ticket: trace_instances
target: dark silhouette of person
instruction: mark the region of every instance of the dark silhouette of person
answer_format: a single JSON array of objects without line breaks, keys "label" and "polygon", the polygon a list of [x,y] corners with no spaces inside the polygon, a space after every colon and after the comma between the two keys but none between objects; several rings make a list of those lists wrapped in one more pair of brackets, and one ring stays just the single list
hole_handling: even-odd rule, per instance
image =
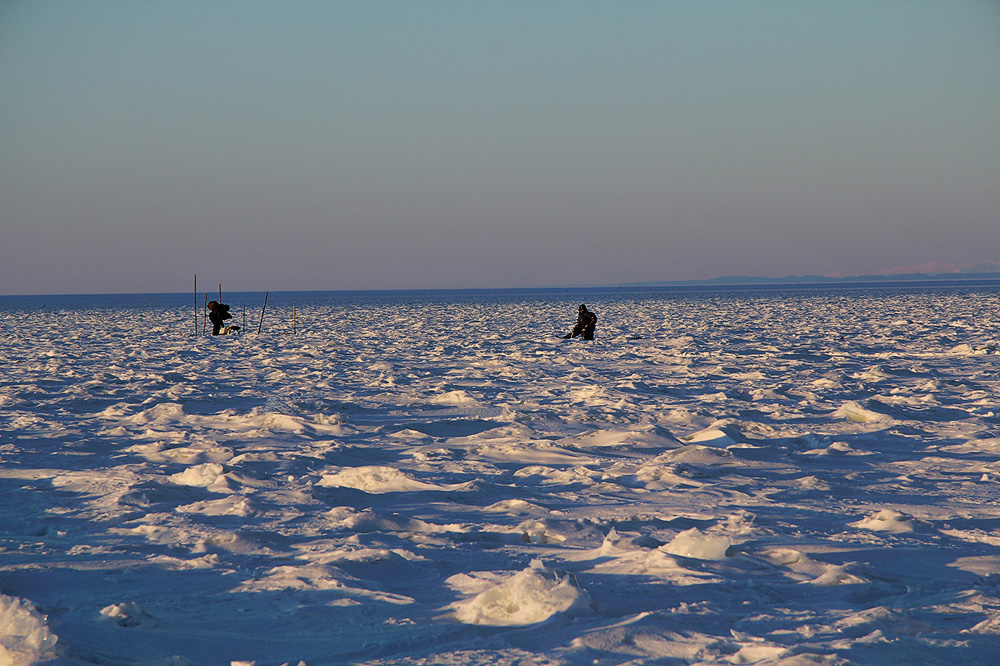
[{"label": "dark silhouette of person", "polygon": [[577,322],[571,333],[563,337],[567,339],[573,338],[579,335],[585,340],[593,340],[597,319],[597,315],[588,310],[585,304],[580,304]]},{"label": "dark silhouette of person", "polygon": [[230,306],[213,300],[208,303],[209,315],[209,319],[213,325],[212,336],[220,335],[222,331],[224,321],[231,318],[230,310]]}]

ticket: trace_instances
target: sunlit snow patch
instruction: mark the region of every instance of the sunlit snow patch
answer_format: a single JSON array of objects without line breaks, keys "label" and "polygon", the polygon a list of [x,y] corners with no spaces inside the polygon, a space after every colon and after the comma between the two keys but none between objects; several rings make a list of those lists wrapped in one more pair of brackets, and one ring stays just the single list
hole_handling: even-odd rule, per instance
[{"label": "sunlit snow patch", "polygon": [[665,463],[686,463],[702,465],[721,465],[733,463],[733,456],[728,450],[691,444],[664,452],[647,464],[656,465],[661,465]]},{"label": "sunlit snow patch", "polygon": [[663,449],[677,446],[677,441],[667,435],[660,429],[653,426],[647,426],[625,430],[613,429],[597,430],[573,437],[565,438],[559,444],[590,448],[634,449],[651,448]]},{"label": "sunlit snow patch", "polygon": [[474,406],[479,404],[478,401],[463,390],[456,390],[440,394],[431,398],[430,402],[434,404],[457,406]]},{"label": "sunlit snow patch", "polygon": [[918,527],[927,527],[926,523],[915,519],[910,515],[891,509],[882,509],[877,513],[859,521],[849,524],[850,526],[869,530],[896,533],[907,533],[912,532]]},{"label": "sunlit snow patch", "polygon": [[737,442],[723,430],[719,428],[709,428],[680,439],[689,444],[698,444],[704,446],[723,448],[737,445]]},{"label": "sunlit snow patch", "polygon": [[197,465],[190,467],[182,472],[170,475],[169,479],[176,484],[190,486],[200,486],[205,487],[210,486],[216,482],[223,473],[223,469],[222,465],[215,463],[204,463],[206,464]]},{"label": "sunlit snow patch", "polygon": [[318,485],[326,487],[341,487],[352,488],[375,494],[394,492],[437,490],[453,490],[462,486],[460,484],[452,486],[448,485],[444,486],[423,482],[412,478],[400,470],[385,466],[363,466],[354,468],[347,468],[332,474],[325,474]]},{"label": "sunlit snow patch", "polygon": [[678,534],[668,543],[660,548],[666,552],[674,555],[705,560],[716,560],[725,559],[727,551],[732,544],[732,540],[725,536],[704,534],[696,528],[692,528]]},{"label": "sunlit snow patch", "polygon": [[[580,587],[570,575],[558,573],[544,566],[541,560],[531,560],[530,566],[502,583],[488,586],[471,599],[454,604],[456,618],[462,623],[502,626],[535,624],[546,620],[559,613],[579,613],[589,609],[590,594]],[[470,577],[461,575],[448,580],[456,587],[469,587]]]},{"label": "sunlit snow patch", "polygon": [[846,403],[833,413],[833,417],[844,418],[852,422],[863,423],[882,421],[888,418],[883,415],[865,408],[856,402],[851,401]]},{"label": "sunlit snow patch", "polygon": [[138,424],[164,424],[184,420],[186,416],[181,405],[177,403],[161,403],[127,418],[121,419],[123,421]]},{"label": "sunlit snow patch", "polygon": [[860,584],[869,582],[868,580],[853,573],[849,570],[855,565],[851,564],[837,566],[831,566],[822,574],[812,581],[813,584],[823,586],[830,586]]}]

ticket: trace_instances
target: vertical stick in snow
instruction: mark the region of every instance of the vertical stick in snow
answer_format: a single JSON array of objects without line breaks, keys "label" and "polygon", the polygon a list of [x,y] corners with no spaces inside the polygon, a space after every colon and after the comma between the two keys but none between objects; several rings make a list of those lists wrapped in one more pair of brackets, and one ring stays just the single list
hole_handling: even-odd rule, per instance
[{"label": "vertical stick in snow", "polygon": [[263,304],[258,331],[258,335],[261,332],[264,315],[266,308],[267,300],[269,292],[266,292],[265,295],[264,306]]}]

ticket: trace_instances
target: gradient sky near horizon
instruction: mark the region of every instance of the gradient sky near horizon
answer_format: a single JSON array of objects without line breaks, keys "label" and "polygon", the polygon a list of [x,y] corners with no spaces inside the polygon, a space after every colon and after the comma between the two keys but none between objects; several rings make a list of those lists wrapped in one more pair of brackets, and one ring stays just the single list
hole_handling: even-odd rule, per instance
[{"label": "gradient sky near horizon", "polygon": [[0,10],[0,294],[169,292],[189,290],[194,273],[204,285],[220,282],[230,291],[514,287],[699,279],[724,275],[859,274],[932,261],[962,264],[1000,260],[1000,2],[955,0],[477,1],[347,2],[7,0]]}]

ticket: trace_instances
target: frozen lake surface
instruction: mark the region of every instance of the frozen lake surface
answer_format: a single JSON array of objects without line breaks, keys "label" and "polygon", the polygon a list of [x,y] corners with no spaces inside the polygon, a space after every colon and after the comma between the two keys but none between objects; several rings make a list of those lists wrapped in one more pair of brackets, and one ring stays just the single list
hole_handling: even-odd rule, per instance
[{"label": "frozen lake surface", "polygon": [[[271,294],[261,336],[259,295],[224,295],[247,334],[214,338],[194,335],[194,296],[0,298],[0,664],[536,664],[1000,664],[1000,286],[950,286],[849,289],[631,290],[334,295]],[[596,341],[564,340],[583,301],[599,316]]]}]

